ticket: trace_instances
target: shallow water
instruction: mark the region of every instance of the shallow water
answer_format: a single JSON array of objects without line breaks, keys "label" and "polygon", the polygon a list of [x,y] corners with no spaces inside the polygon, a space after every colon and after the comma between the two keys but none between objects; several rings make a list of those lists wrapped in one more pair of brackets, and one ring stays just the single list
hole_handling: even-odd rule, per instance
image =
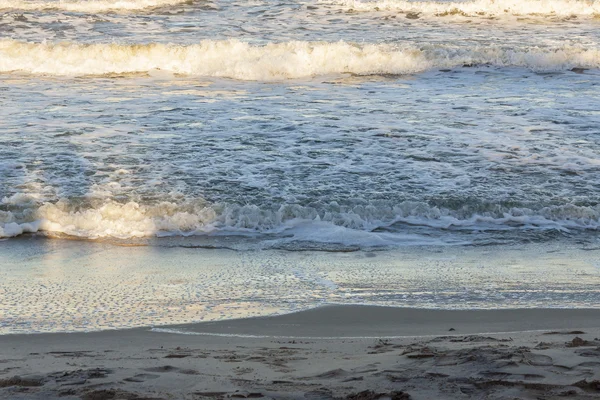
[{"label": "shallow water", "polygon": [[147,326],[156,326],[287,313],[328,304],[363,304],[442,309],[586,308],[597,308],[600,303],[600,249],[554,243],[541,245],[468,247],[450,246],[404,247],[400,250],[341,252],[284,251],[280,250],[242,251],[172,247],[161,241],[150,246],[119,246],[104,242],[23,238],[1,241],[0,248],[3,257],[0,263],[0,334],[102,330]]}]

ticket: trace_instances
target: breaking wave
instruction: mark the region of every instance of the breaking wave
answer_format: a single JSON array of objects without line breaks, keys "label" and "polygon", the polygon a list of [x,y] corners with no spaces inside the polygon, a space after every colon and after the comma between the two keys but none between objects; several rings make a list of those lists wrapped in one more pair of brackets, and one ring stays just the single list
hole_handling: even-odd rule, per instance
[{"label": "breaking wave", "polygon": [[[97,204],[65,200],[41,203],[19,195],[3,199],[0,208],[0,238],[12,237],[31,232],[39,232],[49,235],[63,234],[87,239],[108,238],[124,239],[156,236],[251,235],[265,235],[271,238],[284,238],[289,242],[341,243],[347,245],[385,246],[389,245],[423,243],[426,237],[429,244],[440,242],[431,233],[435,231],[476,232],[551,231],[564,232],[600,229],[600,206],[580,206],[569,204],[534,209],[489,205],[486,212],[480,206],[464,206],[457,210],[432,206],[426,203],[406,201],[398,204],[376,203],[357,206],[344,206],[334,203],[313,207],[290,204],[275,206],[239,205],[211,205],[202,200],[186,201],[180,203],[168,202],[146,205],[131,201],[122,203],[111,200],[98,200]],[[415,227],[429,230],[427,235],[415,234]]]},{"label": "breaking wave", "polygon": [[384,0],[367,1],[353,0],[321,0],[322,4],[338,5],[348,9],[363,11],[387,10],[410,13],[440,16],[458,15],[465,16],[501,16],[505,15],[528,16],[557,16],[561,17],[578,16],[600,16],[600,2],[593,0],[481,0],[458,2],[428,1]]},{"label": "breaking wave", "polygon": [[94,13],[112,11],[133,11],[154,8],[171,6],[181,4],[190,0],[86,0],[82,1],[76,0],[44,1],[14,0],[0,0],[0,9],[9,9],[27,11],[46,11],[55,10],[86,13]]},{"label": "breaking wave", "polygon": [[35,74],[78,76],[152,72],[158,70],[176,74],[231,78],[243,80],[277,80],[312,77],[321,75],[350,73],[358,75],[407,74],[422,72],[434,68],[450,68],[483,65],[502,67],[522,67],[537,71],[556,71],[574,68],[600,68],[600,50],[580,47],[543,48],[539,47],[512,49],[490,46],[471,48],[461,48],[446,46],[426,46],[420,47],[386,44],[355,44],[341,41],[332,43],[295,41],[257,46],[236,40],[218,41],[208,40],[192,45],[156,44],[133,45],[119,44],[33,43],[10,40],[0,40],[0,72],[12,72],[17,71]]},{"label": "breaking wave", "polygon": [[[356,0],[321,0],[319,4],[325,4],[339,6],[349,9],[360,11],[391,10],[401,12],[440,16],[456,15],[469,16],[500,16],[505,15],[528,16],[557,16],[561,17],[578,16],[600,16],[600,3],[596,0],[480,0],[456,2],[448,1],[428,1],[382,0],[366,1]],[[7,9],[29,11],[46,11],[55,10],[86,13],[92,13],[114,11],[132,11],[162,7],[167,7],[189,2],[190,0],[54,0],[47,1],[38,0],[0,0],[0,9]]]}]

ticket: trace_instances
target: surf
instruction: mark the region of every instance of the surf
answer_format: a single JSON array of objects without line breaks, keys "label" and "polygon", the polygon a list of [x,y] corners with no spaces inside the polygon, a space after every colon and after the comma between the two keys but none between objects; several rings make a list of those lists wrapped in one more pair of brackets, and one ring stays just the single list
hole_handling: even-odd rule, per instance
[{"label": "surf", "polygon": [[322,0],[320,4],[338,6],[357,11],[374,11],[385,10],[421,14],[429,16],[466,16],[470,17],[483,16],[494,17],[511,15],[518,16],[557,16],[561,17],[576,16],[600,17],[600,2],[587,0],[480,0],[459,2],[387,0],[364,1],[356,0]]},{"label": "surf", "polygon": [[62,199],[55,202],[23,201],[24,196],[19,195],[4,199],[0,205],[0,238],[16,237],[28,233],[37,233],[48,236],[63,235],[86,239],[112,238],[123,239],[176,236],[202,236],[213,235],[262,237],[266,242],[276,240],[277,244],[299,242],[338,243],[351,246],[394,246],[400,244],[463,244],[462,239],[449,236],[449,241],[436,238],[440,232],[510,232],[531,231],[546,232],[595,231],[600,229],[600,206],[565,204],[550,205],[536,209],[523,207],[507,207],[499,205],[464,204],[455,209],[430,205],[421,201],[411,201],[382,203],[377,201],[361,206],[341,206],[334,202],[316,207],[297,204],[260,204],[210,203],[203,199],[188,199],[180,202],[166,201],[147,203],[132,201],[120,202],[111,199],[87,201]]},{"label": "surf", "polygon": [[377,75],[392,75],[415,74],[438,68],[454,68],[466,66],[518,67],[536,71],[561,71],[577,68],[600,68],[600,49],[577,46],[505,48],[500,46],[486,46],[460,47],[449,45],[377,44],[360,44],[342,41],[334,42],[317,42],[295,41],[254,45],[238,40],[204,40],[197,44],[185,45],[152,43],[148,44],[85,44],[68,42],[58,43],[34,43],[6,39],[0,41],[0,72],[5,73],[17,72],[35,74],[65,76],[81,76],[134,73],[146,73],[157,71],[184,75],[227,78],[241,80],[268,81],[307,78],[332,74]]},{"label": "surf", "polygon": [[0,9],[7,10],[36,11],[62,11],[86,13],[95,13],[113,11],[135,11],[162,7],[173,6],[189,2],[189,0],[104,0],[82,1],[71,0],[69,1],[33,1],[11,0],[0,0]]}]

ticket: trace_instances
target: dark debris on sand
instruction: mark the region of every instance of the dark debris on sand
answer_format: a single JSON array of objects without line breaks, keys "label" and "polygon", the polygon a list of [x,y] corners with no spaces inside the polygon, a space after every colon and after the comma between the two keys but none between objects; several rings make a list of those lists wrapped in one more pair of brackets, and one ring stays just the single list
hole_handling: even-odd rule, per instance
[{"label": "dark debris on sand", "polygon": [[410,400],[411,396],[407,393],[399,391],[395,391],[388,393],[383,393],[375,392],[371,390],[366,390],[357,393],[346,396],[345,400],[377,400],[381,399],[402,400]]},{"label": "dark debris on sand", "polygon": [[[302,398],[306,400],[409,400],[413,397],[437,399],[534,399],[555,400],[564,398],[583,399],[600,399],[600,341],[589,334],[576,336],[576,330],[551,334],[574,336],[559,337],[553,342],[539,342],[552,336],[533,336],[531,341],[481,335],[457,335],[405,340],[382,339],[353,353],[338,365],[327,364],[336,368],[324,371],[316,370],[310,375],[298,375],[296,366],[301,365],[311,372],[313,366],[306,368],[310,354],[299,347],[230,348],[211,352],[178,348],[152,350],[153,360],[162,360],[169,355],[191,355],[184,357],[168,357],[170,365],[161,365],[156,362],[128,367],[110,364],[113,368],[90,368],[65,370],[41,375],[23,375],[0,379],[0,398],[39,400],[69,398],[88,400],[153,400],[186,398],[195,400],[266,399]],[[201,365],[206,361],[194,360],[198,354],[216,360],[230,372],[218,376]],[[276,372],[265,379],[256,373],[261,367]],[[172,379],[185,385],[181,388],[174,388]],[[215,376],[224,381],[214,386]],[[73,353],[73,358],[80,358],[79,353]],[[232,360],[247,364],[231,364]]]},{"label": "dark debris on sand", "polygon": [[103,389],[101,390],[94,390],[84,393],[81,397],[82,400],[165,400],[160,398],[140,396],[139,394],[118,389]]},{"label": "dark debris on sand", "polygon": [[4,388],[13,386],[22,387],[36,387],[43,386],[46,380],[42,377],[25,377],[15,376],[10,378],[4,379],[0,379],[0,388]]}]

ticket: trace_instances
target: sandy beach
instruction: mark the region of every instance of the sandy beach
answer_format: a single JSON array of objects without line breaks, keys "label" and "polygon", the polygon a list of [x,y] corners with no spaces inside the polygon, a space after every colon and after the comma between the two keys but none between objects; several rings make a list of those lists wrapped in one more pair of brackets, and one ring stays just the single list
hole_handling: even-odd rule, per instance
[{"label": "sandy beach", "polygon": [[203,400],[236,399],[357,400],[501,400],[600,399],[600,0],[0,0],[0,400]]},{"label": "sandy beach", "polygon": [[67,333],[0,336],[0,399],[216,399],[237,398],[292,399],[583,399],[600,398],[600,309],[545,309],[448,311],[362,306],[325,306],[317,309],[279,316],[162,327],[82,333]]}]

